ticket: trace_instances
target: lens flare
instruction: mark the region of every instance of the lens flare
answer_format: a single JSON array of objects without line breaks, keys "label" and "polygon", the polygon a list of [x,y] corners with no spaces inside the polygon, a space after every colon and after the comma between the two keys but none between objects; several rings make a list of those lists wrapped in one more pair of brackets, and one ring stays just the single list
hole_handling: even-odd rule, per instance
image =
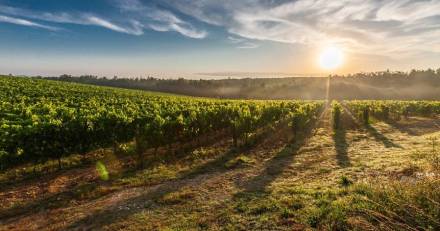
[{"label": "lens flare", "polygon": [[102,162],[98,161],[96,164],[96,170],[100,178],[105,181],[109,179],[109,174],[106,167]]}]

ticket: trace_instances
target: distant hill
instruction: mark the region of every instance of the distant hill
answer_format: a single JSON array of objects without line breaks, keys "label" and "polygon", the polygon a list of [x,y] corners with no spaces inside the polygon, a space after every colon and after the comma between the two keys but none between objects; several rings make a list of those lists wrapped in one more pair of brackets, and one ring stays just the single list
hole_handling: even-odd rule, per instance
[{"label": "distant hill", "polygon": [[[165,79],[150,78],[144,79],[116,78],[99,78],[95,76],[83,76],[77,77],[66,75],[47,78],[55,80],[124,88],[145,90],[196,96],[220,98],[267,99],[325,99],[328,79],[327,77],[299,77],[277,78],[255,78],[211,80]],[[440,100],[440,69],[436,71],[429,69],[427,70],[414,70],[408,73],[402,72],[388,72],[360,73],[351,75],[330,77],[330,99],[397,99],[410,100],[414,99],[435,100]]]}]

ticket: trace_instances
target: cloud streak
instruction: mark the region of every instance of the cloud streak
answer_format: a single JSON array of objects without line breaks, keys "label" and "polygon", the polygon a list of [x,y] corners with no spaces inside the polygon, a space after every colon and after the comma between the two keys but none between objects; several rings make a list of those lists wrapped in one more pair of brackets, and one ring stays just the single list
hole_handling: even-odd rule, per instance
[{"label": "cloud streak", "polygon": [[0,15],[0,22],[9,23],[18,25],[31,27],[40,28],[52,31],[56,31],[60,29],[58,28],[41,24],[27,20],[19,18],[11,17],[3,15]]},{"label": "cloud streak", "polygon": [[259,46],[259,45],[255,43],[248,40],[248,39],[231,36],[228,37],[229,42],[236,45],[236,48],[241,49],[251,49],[258,48]]},{"label": "cloud streak", "polygon": [[126,14],[119,15],[119,21],[125,21],[118,24],[92,13],[47,12],[41,12],[32,10],[0,5],[0,13],[14,16],[15,17],[5,16],[1,16],[0,21],[22,25],[36,27],[55,31],[56,27],[48,26],[33,22],[26,19],[14,18],[20,17],[60,24],[73,24],[102,27],[117,32],[133,35],[143,35],[145,29],[150,29],[163,32],[174,31],[190,38],[201,39],[207,37],[207,32],[203,30],[198,30],[190,23],[182,20],[169,11],[147,6],[136,0],[119,1],[114,5]]},{"label": "cloud streak", "polygon": [[99,26],[118,32],[123,33],[135,35],[142,35],[143,33],[143,26],[139,22],[134,20],[130,23],[133,25],[129,28],[125,28],[114,24],[104,19],[94,16],[86,16],[82,24],[88,25],[87,24]]},{"label": "cloud streak", "polygon": [[140,21],[145,22],[144,26],[151,29],[156,31],[163,32],[174,31],[183,35],[190,38],[198,39],[202,39],[206,37],[208,33],[206,31],[197,29],[190,23],[181,19],[173,13],[167,10],[161,9],[153,5],[147,5],[138,0],[123,0],[121,1],[116,1],[115,5],[121,9],[121,10],[129,13]]},{"label": "cloud streak", "polygon": [[[92,26],[97,26],[101,27],[118,32],[123,33],[134,35],[142,35],[143,31],[142,27],[139,23],[134,20],[128,23],[128,25],[124,27],[111,22],[110,21],[97,16],[93,14],[79,13],[75,13],[59,12],[55,13],[47,12],[42,12],[0,5],[0,13],[11,15],[15,17],[24,17],[35,20],[44,21],[52,23],[63,24],[72,24]],[[48,26],[33,22],[26,19],[19,19],[7,16],[2,16],[6,19],[1,21],[27,26],[31,26],[51,30],[56,30],[57,27]]]}]

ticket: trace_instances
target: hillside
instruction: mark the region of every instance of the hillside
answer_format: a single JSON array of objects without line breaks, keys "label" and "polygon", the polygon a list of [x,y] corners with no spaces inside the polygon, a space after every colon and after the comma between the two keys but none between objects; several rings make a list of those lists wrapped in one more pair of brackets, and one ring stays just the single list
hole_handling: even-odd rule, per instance
[{"label": "hillside", "polygon": [[125,90],[26,78],[1,77],[0,107],[2,168],[0,172],[0,230],[251,230],[436,230],[440,228],[439,188],[440,157],[437,138],[440,134],[439,102],[415,101],[346,101],[327,104],[320,102],[287,101],[219,100],[157,95],[140,91]]}]

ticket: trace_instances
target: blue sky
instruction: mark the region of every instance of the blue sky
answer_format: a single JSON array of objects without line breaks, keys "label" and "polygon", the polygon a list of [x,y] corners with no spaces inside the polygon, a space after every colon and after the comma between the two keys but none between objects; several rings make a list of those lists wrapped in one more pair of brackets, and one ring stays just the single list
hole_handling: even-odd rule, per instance
[{"label": "blue sky", "polygon": [[183,0],[35,0],[0,0],[0,73],[36,75],[83,74],[131,76],[188,77],[197,78],[201,76],[196,73],[211,73],[229,75],[240,73],[265,73],[260,75],[268,75],[272,73],[323,74],[328,73],[317,65],[317,58],[322,50],[329,46],[336,46],[343,50],[345,58],[344,65],[332,72],[342,73],[390,69],[395,70],[408,70],[412,68],[439,68],[440,58],[440,0],[342,0],[338,1],[320,0],[275,1],[271,0],[201,0],[197,1]]}]

